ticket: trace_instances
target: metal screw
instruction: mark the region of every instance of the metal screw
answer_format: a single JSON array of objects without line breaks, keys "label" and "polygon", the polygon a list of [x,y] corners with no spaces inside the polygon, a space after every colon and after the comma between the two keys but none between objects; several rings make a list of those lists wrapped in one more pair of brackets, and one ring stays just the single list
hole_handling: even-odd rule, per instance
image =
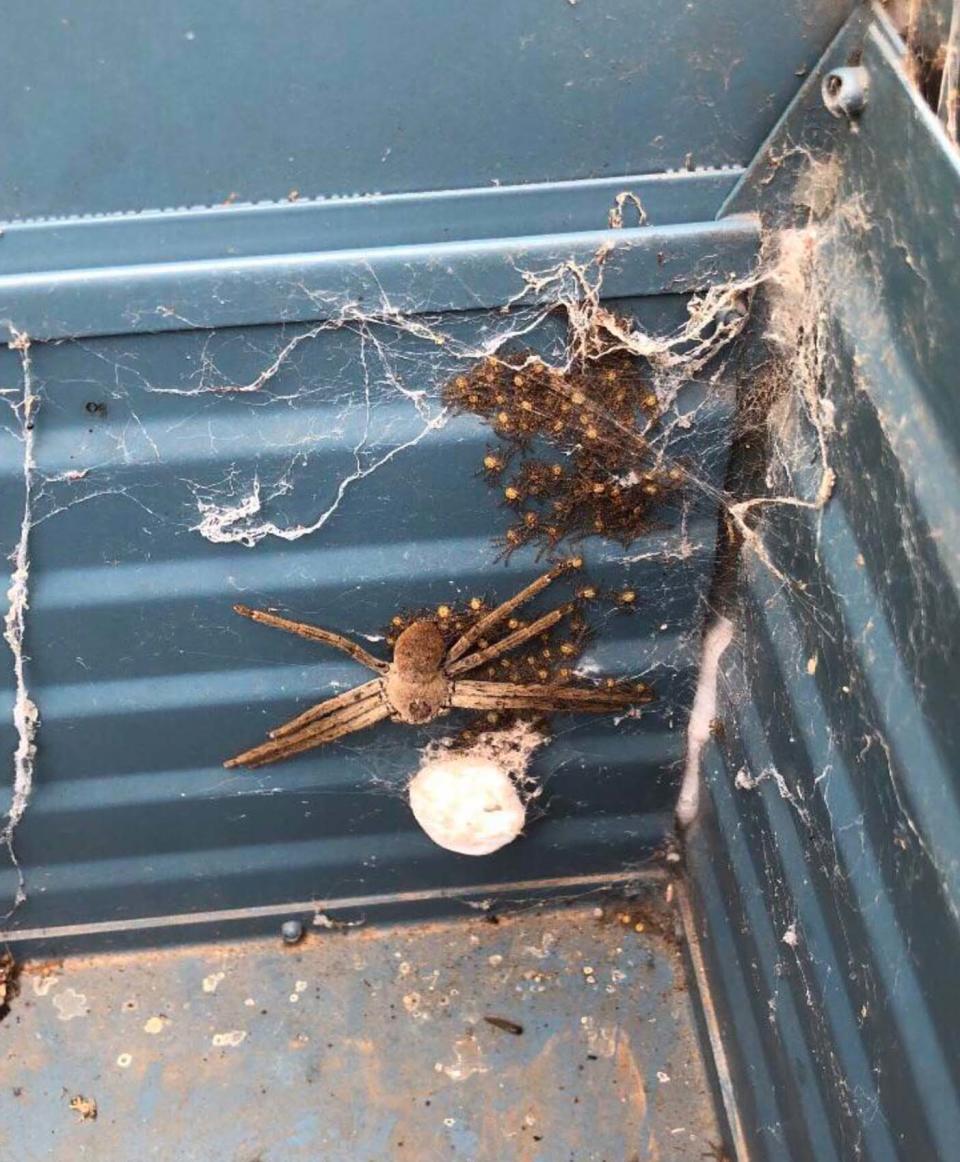
[{"label": "metal screw", "polygon": [[822,96],[825,106],[833,116],[853,118],[861,113],[866,103],[869,84],[869,74],[864,67],[843,67],[832,70],[824,77],[821,88]]},{"label": "metal screw", "polygon": [[284,943],[290,945],[294,945],[300,942],[304,935],[304,928],[303,923],[299,920],[293,919],[283,922],[281,929],[281,936]]}]

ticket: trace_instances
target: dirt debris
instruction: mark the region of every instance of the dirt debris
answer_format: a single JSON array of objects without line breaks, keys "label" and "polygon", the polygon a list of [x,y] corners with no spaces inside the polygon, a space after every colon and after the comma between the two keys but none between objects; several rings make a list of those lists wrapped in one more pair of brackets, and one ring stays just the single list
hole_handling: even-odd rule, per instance
[{"label": "dirt debris", "polygon": [[506,1018],[497,1016],[485,1015],[483,1019],[488,1024],[504,1032],[517,1036],[522,1035],[524,1031],[523,1025]]},{"label": "dirt debris", "polygon": [[19,978],[22,970],[9,951],[4,951],[0,956],[0,1021],[6,1017],[9,1011],[11,1001],[19,993]]},{"label": "dirt debris", "polygon": [[95,1099],[86,1097],[78,1094],[70,1099],[69,1103],[69,1107],[76,1112],[80,1123],[97,1120],[98,1114],[98,1106]]}]

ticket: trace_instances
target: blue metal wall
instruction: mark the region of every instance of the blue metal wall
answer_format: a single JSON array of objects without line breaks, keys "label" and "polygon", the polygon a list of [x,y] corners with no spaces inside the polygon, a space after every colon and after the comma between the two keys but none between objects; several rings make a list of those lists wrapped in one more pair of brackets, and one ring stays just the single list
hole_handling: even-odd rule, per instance
[{"label": "blue metal wall", "polygon": [[[614,590],[628,584],[646,596],[630,618],[601,603],[588,659],[608,673],[648,674],[660,700],[641,720],[617,727],[609,721],[564,722],[537,768],[548,779],[543,817],[521,843],[481,862],[434,848],[416,826],[401,795],[428,733],[390,724],[264,772],[224,772],[221,761],[336,686],[364,680],[361,668],[311,644],[264,630],[234,616],[232,602],[280,607],[307,620],[360,635],[382,635],[393,613],[482,594],[503,599],[544,570],[532,552],[496,563],[506,515],[478,471],[491,432],[477,420],[453,420],[403,451],[426,430],[422,415],[374,370],[367,400],[370,351],[350,330],[328,332],[303,347],[262,394],[167,394],[154,388],[190,391],[203,360],[251,380],[291,335],[268,327],[103,337],[33,345],[33,370],[43,398],[36,420],[36,497],[30,542],[29,683],[41,715],[35,791],[16,838],[29,897],[14,919],[21,925],[92,921],[620,869],[648,857],[668,831],[683,724],[697,653],[696,629],[714,557],[715,511],[702,503],[628,552],[594,541],[585,550],[593,578]],[[231,504],[249,495],[259,480],[265,517],[286,528],[336,506],[321,530],[298,541],[266,538],[255,546],[211,544],[198,534],[198,501]],[[689,387],[679,406],[700,413],[674,451],[702,462],[705,478],[722,482],[729,432],[730,396]],[[382,328],[379,336],[434,414],[446,363],[429,346]],[[660,296],[622,304],[661,327],[677,321],[684,299]],[[9,434],[4,443],[5,492],[15,495],[21,445]],[[489,318],[475,311],[449,321],[451,332],[481,340]],[[748,232],[746,247],[734,236],[735,264],[745,270],[756,240]],[[336,494],[358,465],[354,450],[362,444],[363,477]],[[16,382],[16,353],[7,352],[6,382]]]},{"label": "blue metal wall", "polygon": [[[360,676],[351,663],[236,619],[231,603],[268,604],[351,633],[378,635],[395,611],[480,594],[503,599],[544,568],[531,553],[496,563],[507,517],[477,472],[490,431],[467,417],[436,425],[442,382],[513,316],[538,304],[519,272],[592,261],[604,249],[604,298],[660,333],[679,325],[690,293],[750,270],[758,250],[755,216],[714,217],[802,69],[814,59],[838,19],[834,5],[779,4],[771,14],[769,53],[747,71],[734,49],[741,10],[664,5],[638,16],[630,5],[485,5],[482,30],[475,5],[410,3],[387,10],[359,5],[209,7],[16,9],[8,18],[17,64],[1,80],[17,113],[0,132],[11,163],[1,195],[0,318],[29,338],[34,391],[27,684],[40,713],[35,784],[15,839],[28,897],[10,921],[18,930],[282,906],[291,902],[620,872],[649,858],[668,834],[716,533],[716,501],[729,446],[732,393],[725,385],[686,384],[669,421],[669,455],[697,465],[705,489],[628,551],[593,539],[584,551],[596,581],[642,594],[633,617],[601,601],[587,663],[606,672],[647,676],[659,699],[640,721],[562,721],[536,766],[547,787],[525,840],[482,862],[441,852],[414,825],[402,795],[428,734],[392,725],[261,774],[223,772],[220,762],[303,705]],[[255,496],[278,529],[330,517],[302,540],[268,535],[253,547],[203,539],[201,505],[236,505]],[[5,550],[15,545],[24,501],[24,434],[13,411],[0,439]],[[649,224],[611,230],[608,213],[622,189],[640,196]],[[2,350],[4,400],[16,407],[24,389],[21,351]],[[291,352],[258,393],[219,390],[253,381],[294,340]],[[563,336],[552,318],[523,341],[547,347]],[[354,323],[296,340],[350,305]],[[450,337],[440,348],[406,325],[419,319]],[[16,873],[0,872],[3,897],[13,899]],[[360,189],[399,192],[311,201]],[[366,309],[390,319],[367,326],[354,317]],[[199,203],[202,208],[110,213]]]},{"label": "blue metal wall", "polygon": [[172,0],[157,6],[110,0],[80,6],[67,0],[13,0],[4,7],[4,33],[11,55],[0,81],[0,103],[8,112],[0,131],[5,167],[0,218],[28,218],[284,199],[294,190],[303,198],[557,181],[747,164],[795,89],[797,72],[813,65],[851,0],[776,0],[763,6],[762,51],[751,51],[748,32],[757,18],[755,1],[594,0],[573,4],[565,0],[418,0],[220,1]]},{"label": "blue metal wall", "polygon": [[[956,385],[960,164],[956,150],[907,77],[897,36],[879,16],[851,23],[798,98],[727,207],[758,207],[773,227],[810,223],[809,200],[796,195],[811,160],[836,162],[832,212],[812,223],[820,240],[822,392],[834,409],[826,450],[837,480],[823,510],[771,505],[759,527],[768,558],[745,550],[736,594],[737,642],[724,661],[721,691],[722,736],[707,754],[708,809],[689,837],[688,849],[726,1046],[734,1068],[744,1138],[757,1158],[950,1158],[960,1137],[960,1056],[957,1051],[960,870],[960,741],[955,704],[960,672],[960,451]],[[868,102],[856,123],[832,120],[819,98],[826,69],[858,62],[869,74]],[[805,496],[820,457],[810,429],[788,457],[775,457],[766,482],[770,495]]]}]

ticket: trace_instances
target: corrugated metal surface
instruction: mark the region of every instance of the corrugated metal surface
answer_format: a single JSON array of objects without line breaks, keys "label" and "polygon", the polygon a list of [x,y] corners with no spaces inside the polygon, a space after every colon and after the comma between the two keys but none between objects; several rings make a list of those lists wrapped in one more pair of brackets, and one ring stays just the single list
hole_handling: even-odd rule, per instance
[{"label": "corrugated metal surface", "polygon": [[[516,553],[504,569],[495,542],[509,519],[478,472],[490,429],[469,418],[440,420],[443,381],[544,299],[521,275],[605,253],[603,294],[654,332],[669,331],[685,317],[688,293],[749,271],[756,258],[759,226],[751,214],[713,220],[740,171],[715,170],[550,183],[542,179],[584,172],[557,155],[549,168],[532,151],[518,177],[541,179],[528,186],[9,224],[0,249],[0,303],[11,328],[30,337],[32,451],[15,414],[2,436],[4,548],[17,543],[26,468],[31,488],[27,682],[41,716],[35,781],[15,846],[27,878],[27,899],[12,921],[20,929],[269,907],[316,898],[369,897],[621,871],[650,857],[667,835],[715,540],[716,500],[728,452],[732,397],[725,385],[686,384],[664,429],[668,454],[696,467],[702,488],[628,551],[593,539],[585,551],[591,574],[607,591],[593,618],[596,635],[585,662],[604,672],[647,676],[659,699],[640,721],[563,721],[537,764],[547,792],[524,841],[480,863],[440,851],[415,827],[402,794],[429,733],[390,725],[262,774],[226,773],[220,763],[294,711],[361,675],[351,662],[237,619],[231,604],[272,605],[319,624],[376,638],[395,612],[481,594],[502,600],[544,569],[532,553]],[[83,173],[34,211],[137,205],[136,182],[150,177],[150,202],[213,197],[184,144],[177,154],[177,193],[148,171],[117,170],[108,200],[93,144]],[[617,191],[637,193],[650,223],[611,230],[608,218]],[[16,409],[24,392],[24,351],[2,350],[4,399]],[[258,506],[254,547],[231,542],[230,509]],[[503,157],[540,138],[536,125],[503,121]],[[546,349],[563,340],[562,320],[551,316],[522,341]],[[566,20],[596,19],[566,11],[541,34],[560,52]],[[611,593],[628,585],[641,595],[634,615],[619,613]],[[441,151],[418,171],[420,183],[448,180]],[[786,38],[783,59],[807,59],[806,41]],[[261,158],[253,141],[243,152],[254,185]],[[4,897],[13,898],[17,875],[11,867],[0,878]],[[719,63],[690,74],[714,86]],[[123,137],[124,109],[115,106],[113,131]],[[442,345],[422,333],[422,324],[443,330]],[[795,29],[795,5],[776,18]],[[466,164],[456,185],[477,179]],[[176,90],[169,75],[148,82]],[[106,38],[105,61],[121,42]]]},{"label": "corrugated metal surface", "polygon": [[[28,885],[16,926],[132,922],[219,909],[270,909],[317,897],[432,899],[455,890],[612,874],[649,857],[667,835],[714,551],[717,501],[729,445],[732,396],[726,383],[686,383],[666,424],[668,454],[696,467],[701,489],[628,551],[590,540],[587,563],[608,592],[596,610],[588,665],[651,679],[659,700],[639,721],[563,721],[536,766],[548,789],[526,839],[480,864],[435,849],[413,825],[401,793],[427,734],[384,725],[363,738],[257,775],[223,772],[220,761],[307,702],[359,675],[350,663],[238,620],[229,609],[238,597],[357,634],[378,635],[394,611],[481,593],[503,599],[543,567],[520,552],[503,568],[493,543],[507,521],[476,470],[490,432],[468,418],[439,423],[439,385],[524,310],[551,297],[521,276],[605,252],[603,297],[658,333],[678,325],[691,292],[750,270],[759,244],[755,217],[715,215],[781,108],[850,5],[783,0],[765,10],[762,51],[745,52],[751,4],[541,4],[528,6],[408,3],[389,13],[367,5],[170,5],[149,14],[123,5],[14,7],[6,23],[16,51],[6,74],[4,217],[10,218],[0,243],[0,317],[31,338],[32,450],[23,438],[24,352],[0,350],[3,398],[14,410],[0,437],[2,545],[14,547],[31,486],[26,680],[41,715],[35,783],[15,840]],[[625,189],[640,196],[648,224],[608,228],[614,197]],[[229,542],[231,509],[259,506],[256,548]],[[550,318],[523,341],[547,348],[561,339],[560,319]],[[616,611],[610,591],[629,585],[641,595],[632,617]],[[446,347],[416,332],[421,323],[443,329]],[[15,894],[13,868],[0,873],[3,896]]]},{"label": "corrugated metal surface", "polygon": [[[797,209],[794,179],[810,159],[804,147],[816,146],[839,160],[836,214],[815,226],[821,238],[823,390],[834,410],[827,448],[836,479],[830,502],[820,511],[772,507],[762,527],[767,562],[747,551],[740,578],[741,626],[736,650],[724,661],[722,736],[706,756],[710,807],[688,845],[729,1049],[736,1064],[743,1121],[756,1158],[946,1158],[955,1155],[960,1126],[957,988],[960,802],[956,692],[960,671],[960,560],[956,305],[960,291],[956,254],[960,177],[957,153],[904,74],[892,31],[876,25],[864,36],[853,26],[828,59],[830,68],[857,58],[869,74],[869,99],[855,130],[823,112],[815,75],[733,201],[741,209],[758,202],[776,222]],[[774,495],[801,495],[819,454],[812,429],[767,478]],[[786,141],[796,148],[792,168],[773,176]]]}]

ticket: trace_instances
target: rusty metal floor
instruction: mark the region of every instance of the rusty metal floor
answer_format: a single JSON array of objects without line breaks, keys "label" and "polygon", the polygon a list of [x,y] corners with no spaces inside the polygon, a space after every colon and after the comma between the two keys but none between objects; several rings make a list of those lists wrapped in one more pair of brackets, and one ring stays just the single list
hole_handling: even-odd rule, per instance
[{"label": "rusty metal floor", "polygon": [[640,1162],[651,1158],[674,1162],[720,1156],[721,1138],[679,950],[650,908],[607,901],[601,909],[590,903],[512,915],[399,926],[316,932],[292,949],[273,939],[25,965],[17,995],[0,1027],[0,1159],[27,1162],[90,1158],[107,1162],[154,1157],[189,1162],[313,1162],[460,1159],[476,1162]]}]

